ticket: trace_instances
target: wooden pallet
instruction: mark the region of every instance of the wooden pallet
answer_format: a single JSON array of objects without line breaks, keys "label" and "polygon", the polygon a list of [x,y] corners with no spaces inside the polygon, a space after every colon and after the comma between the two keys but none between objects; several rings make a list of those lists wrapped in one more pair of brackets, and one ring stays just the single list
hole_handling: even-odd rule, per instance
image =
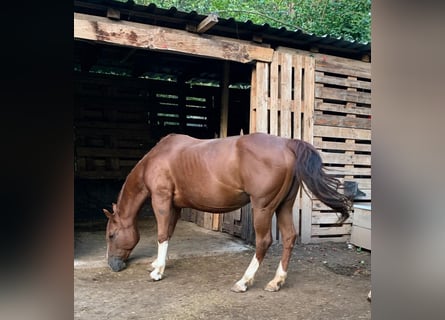
[{"label": "wooden pallet", "polygon": [[[330,173],[334,174],[342,181],[354,181],[358,183],[359,189],[367,194],[356,201],[371,201],[371,79],[370,64],[341,58],[323,55],[315,55],[315,93],[313,143],[321,153],[323,161]],[[318,200],[313,198],[312,206],[311,237],[310,242],[335,241],[345,241],[350,238],[352,223],[351,219],[346,220],[341,226],[334,225],[338,215]]]}]

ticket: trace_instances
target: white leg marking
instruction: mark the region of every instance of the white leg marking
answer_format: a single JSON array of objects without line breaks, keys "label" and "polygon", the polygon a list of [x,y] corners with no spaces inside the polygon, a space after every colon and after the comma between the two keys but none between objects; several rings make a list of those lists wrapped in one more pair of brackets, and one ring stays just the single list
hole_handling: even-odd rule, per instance
[{"label": "white leg marking", "polygon": [[168,246],[168,241],[164,241],[163,243],[158,243],[158,255],[156,259],[152,264],[152,266],[154,269],[150,274],[150,276],[153,280],[158,281],[156,280],[161,280],[163,275],[166,263],[167,252]]},{"label": "white leg marking", "polygon": [[259,262],[255,254],[244,274],[242,278],[233,286],[231,290],[237,292],[245,292],[247,289],[247,285],[251,285],[253,283],[254,277],[259,267]]},{"label": "white leg marking", "polygon": [[269,282],[265,289],[267,291],[278,291],[285,282],[285,281],[287,277],[287,272],[283,270],[281,260],[276,271],[276,273],[274,279]]}]

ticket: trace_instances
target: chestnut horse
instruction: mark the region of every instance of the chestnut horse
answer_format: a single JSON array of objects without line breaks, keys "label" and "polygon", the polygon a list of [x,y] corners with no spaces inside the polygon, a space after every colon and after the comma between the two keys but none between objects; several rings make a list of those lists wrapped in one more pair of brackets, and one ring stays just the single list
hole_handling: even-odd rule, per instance
[{"label": "chestnut horse", "polygon": [[281,233],[283,246],[282,257],[274,277],[267,285],[265,290],[278,291],[285,282],[292,249],[296,240],[296,233],[292,216],[292,206],[302,183],[322,202],[341,214],[338,222],[342,222],[348,218],[351,205],[350,199],[338,191],[339,181],[325,172],[320,155],[314,147],[307,142],[260,133],[217,139],[202,140],[179,134],[170,134],[159,141],[135,166],[126,178],[117,200],[117,204],[113,204],[113,213],[103,210],[109,219],[106,232],[108,264],[113,271],[119,271],[126,266],[125,262],[140,239],[136,220],[138,211],[145,200],[150,196],[157,223],[158,256],[151,265],[153,269],[149,276],[154,280],[162,279],[166,263],[168,241],[172,236],[182,208],[191,208],[207,212],[222,213],[235,210],[251,202],[256,240],[256,252],[243,276],[231,289],[236,292],[244,292],[253,281],[256,272],[272,242],[271,227],[273,214],[276,213],[278,227]]}]

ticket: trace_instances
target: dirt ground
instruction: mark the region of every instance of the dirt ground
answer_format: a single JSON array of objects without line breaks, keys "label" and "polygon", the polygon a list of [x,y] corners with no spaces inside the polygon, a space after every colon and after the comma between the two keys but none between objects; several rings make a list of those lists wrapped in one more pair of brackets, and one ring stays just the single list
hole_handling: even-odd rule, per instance
[{"label": "dirt ground", "polygon": [[[169,247],[169,257],[163,281],[152,282],[149,277],[148,264],[155,259],[154,225],[150,222],[146,227],[150,232],[150,237],[142,238],[135,250],[135,256],[123,271],[114,274],[106,265],[104,255],[105,242],[103,230],[85,231],[80,228],[75,232],[74,303],[74,319],[81,319],[278,319],[371,319],[371,303],[366,299],[371,286],[371,253],[343,243],[328,242],[323,244],[297,245],[294,249],[286,283],[279,292],[268,292],[263,289],[273,277],[281,256],[281,244],[275,244],[270,248],[256,276],[254,284],[244,293],[234,293],[229,289],[243,274],[254,254],[254,247],[243,245],[240,240],[225,234],[208,231],[185,222],[180,222]],[[199,246],[206,243],[212,246],[202,249],[202,254],[184,249]]]}]

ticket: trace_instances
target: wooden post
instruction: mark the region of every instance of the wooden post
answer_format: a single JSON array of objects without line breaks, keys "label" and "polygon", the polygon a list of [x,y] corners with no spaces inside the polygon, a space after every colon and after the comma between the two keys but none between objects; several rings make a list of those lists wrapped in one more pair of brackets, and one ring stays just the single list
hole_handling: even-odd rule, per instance
[{"label": "wooden post", "polygon": [[227,137],[228,123],[228,115],[229,93],[229,83],[230,69],[230,65],[227,60],[223,65],[223,77],[221,80],[221,107],[220,130],[220,138]]},{"label": "wooden post", "polygon": [[[223,65],[223,76],[221,80],[221,109],[220,128],[220,132],[219,137],[223,138],[227,137],[228,127],[228,115],[229,95],[229,91],[230,63],[226,60]],[[213,214],[212,226],[212,230],[221,230],[222,222],[222,214]]]},{"label": "wooden post", "polygon": [[[303,77],[304,94],[302,107],[303,117],[302,139],[307,142],[313,144],[313,125],[314,119],[313,119],[315,95],[315,58],[306,55],[304,58],[304,79]],[[302,190],[301,207],[301,243],[308,243],[311,241],[312,229],[312,197]]]}]

